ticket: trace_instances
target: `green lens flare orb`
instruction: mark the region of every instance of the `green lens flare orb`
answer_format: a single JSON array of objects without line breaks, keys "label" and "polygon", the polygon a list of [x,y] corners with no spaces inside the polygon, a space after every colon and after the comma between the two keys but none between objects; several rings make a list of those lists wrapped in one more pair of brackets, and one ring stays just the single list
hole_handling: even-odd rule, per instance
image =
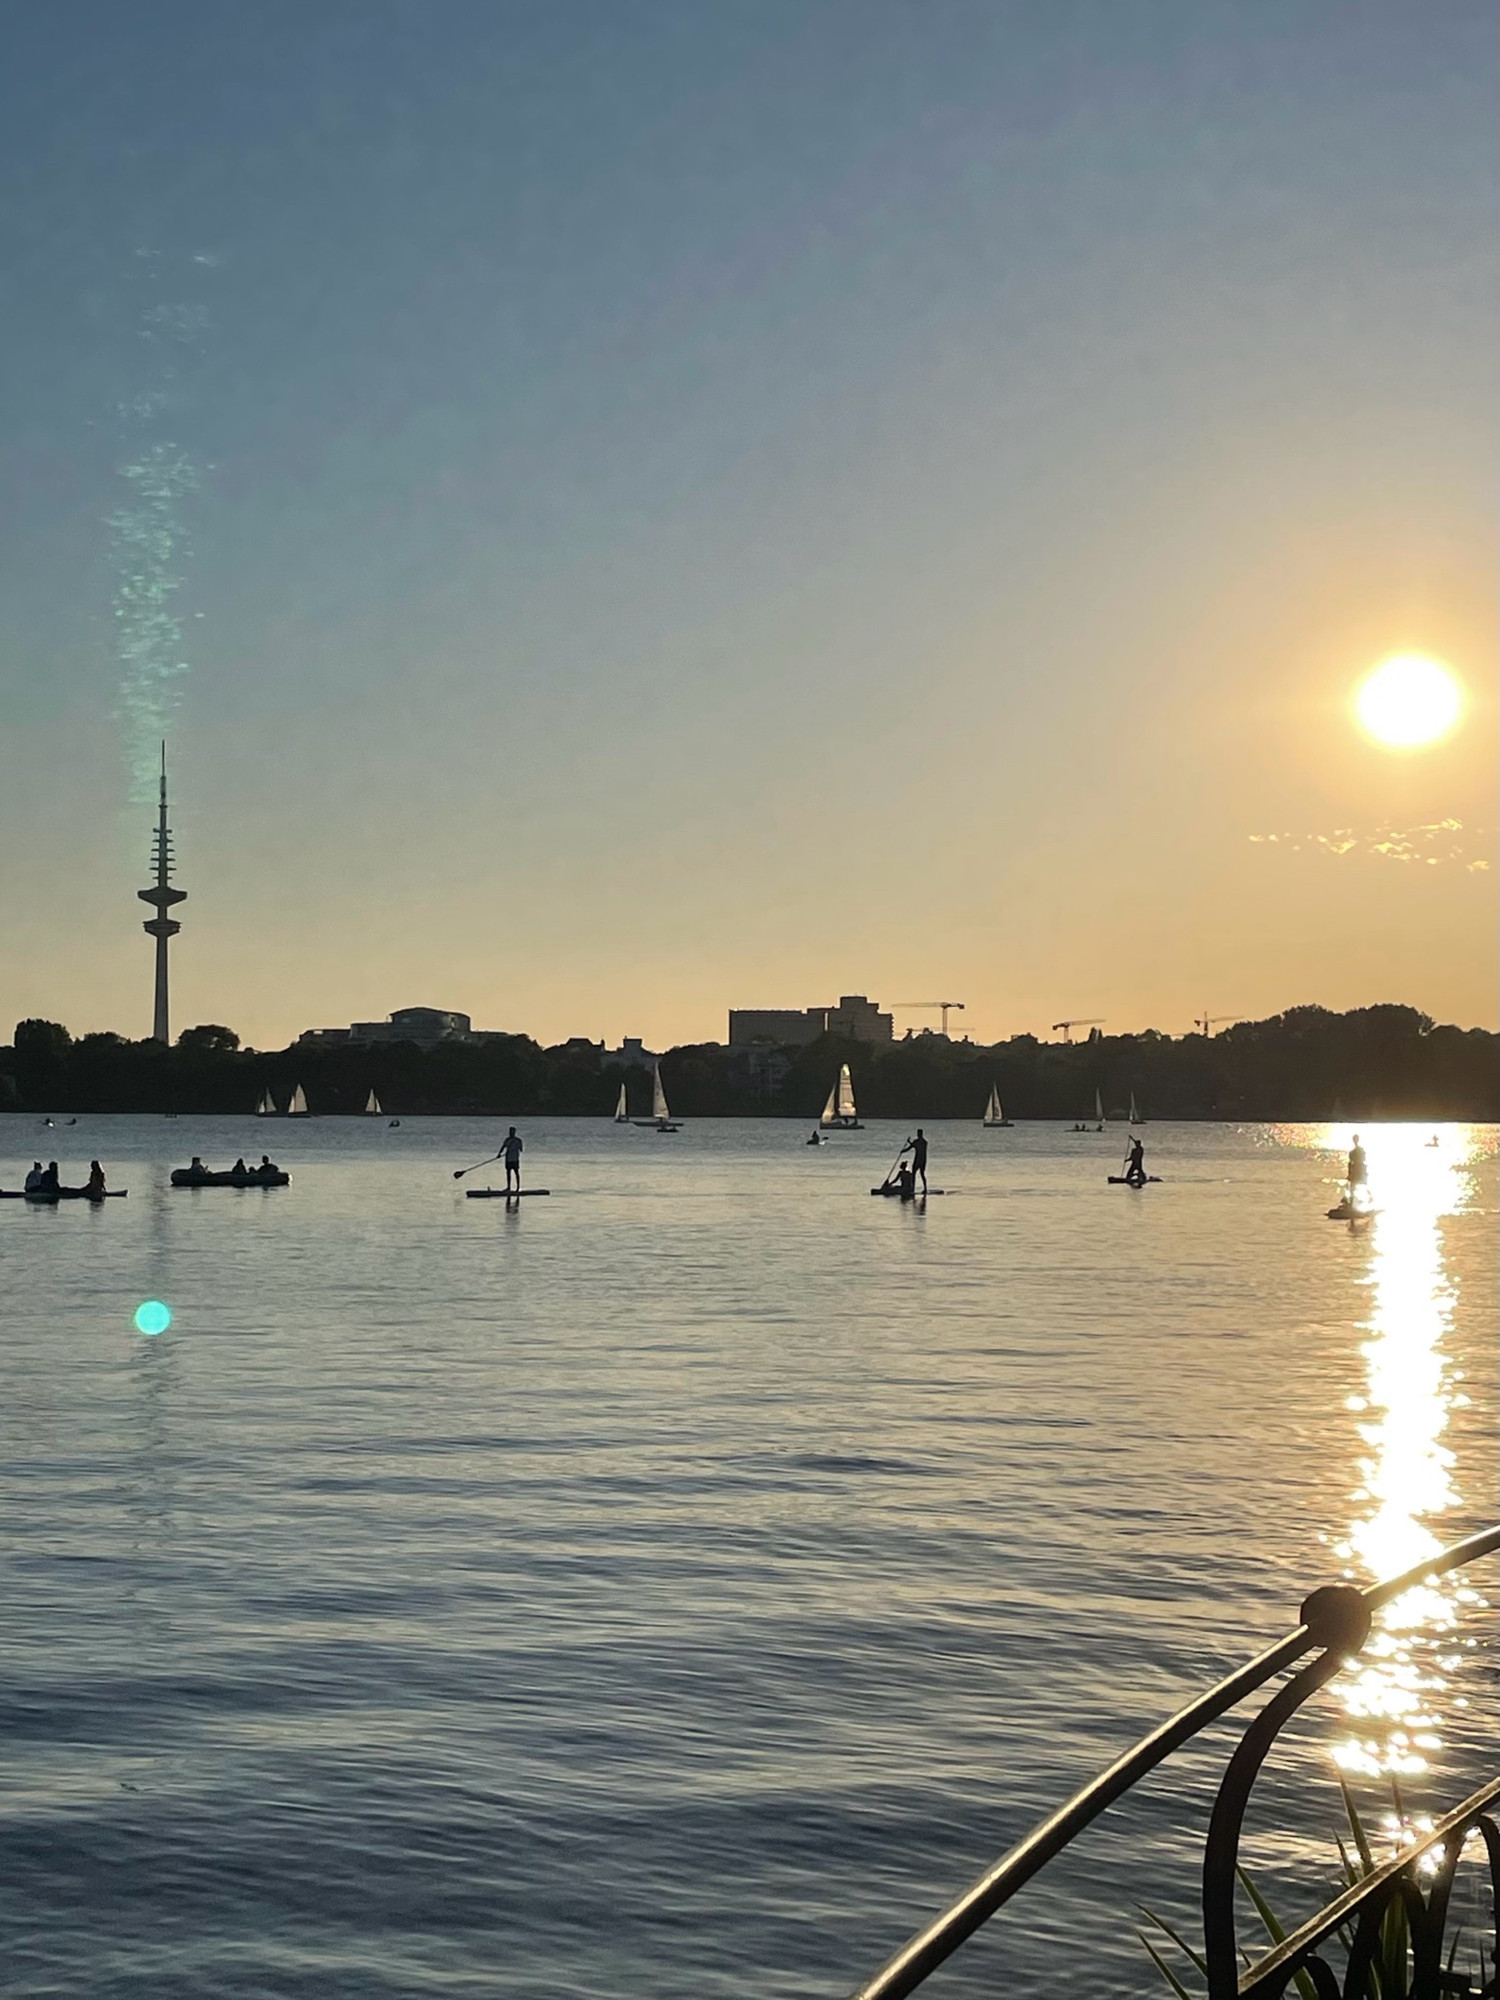
[{"label": "green lens flare orb", "polygon": [[165,1303],[158,1300],[147,1300],[138,1307],[134,1316],[134,1323],[138,1331],[144,1335],[155,1336],[167,1330],[173,1320],[171,1310]]}]

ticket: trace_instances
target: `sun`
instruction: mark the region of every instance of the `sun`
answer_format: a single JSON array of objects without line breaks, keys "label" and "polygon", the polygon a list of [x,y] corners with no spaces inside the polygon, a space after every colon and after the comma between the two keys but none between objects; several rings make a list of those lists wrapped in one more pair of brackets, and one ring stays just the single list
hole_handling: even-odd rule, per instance
[{"label": "sun", "polygon": [[1414,750],[1427,747],[1446,737],[1458,723],[1465,705],[1465,692],[1456,675],[1442,662],[1421,654],[1398,654],[1384,660],[1359,683],[1354,696],[1354,713],[1364,733],[1382,747],[1394,750]]}]

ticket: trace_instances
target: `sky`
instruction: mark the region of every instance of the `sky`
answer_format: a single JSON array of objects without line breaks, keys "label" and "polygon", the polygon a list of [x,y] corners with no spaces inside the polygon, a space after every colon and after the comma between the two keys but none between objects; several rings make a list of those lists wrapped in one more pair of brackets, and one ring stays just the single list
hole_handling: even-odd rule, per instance
[{"label": "sky", "polygon": [[[7,857],[0,1016],[149,1033],[152,946],[139,930],[152,824],[139,766],[167,730],[184,928],[173,948],[174,1028],[221,1021],[257,1047],[412,1004],[456,1008],[485,1028],[669,1044],[725,1037],[727,1008],[962,999],[954,1027],[985,1041],[1073,1017],[1182,1033],[1195,1017],[1402,1001],[1459,1024],[1495,1026],[1496,15],[1482,0],[630,0],[264,0],[240,9],[179,0],[20,0],[0,90],[0,288],[10,365],[0,386],[0,836]],[[1448,661],[1469,691],[1467,722],[1440,747],[1395,756],[1353,728],[1351,689],[1385,655],[1416,649]]]}]

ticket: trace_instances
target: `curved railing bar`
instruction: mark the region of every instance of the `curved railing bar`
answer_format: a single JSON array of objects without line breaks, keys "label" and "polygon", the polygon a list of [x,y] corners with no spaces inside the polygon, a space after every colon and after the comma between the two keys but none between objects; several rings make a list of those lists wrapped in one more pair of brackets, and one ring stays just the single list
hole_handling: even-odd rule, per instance
[{"label": "curved railing bar", "polygon": [[[853,1996],[851,2000],[903,2000],[1101,1813],[1184,1742],[1326,1638],[1304,1623],[1149,1733],[1019,1842],[927,1927],[915,1935]],[[1395,1577],[1359,1592],[1371,1613],[1426,1581],[1500,1548],[1500,1524],[1465,1539]]]},{"label": "curved railing bar", "polygon": [[1487,1782],[1430,1829],[1402,1846],[1394,1857],[1367,1874],[1243,1973],[1238,1986],[1239,2000],[1270,2000],[1281,1992],[1306,1955],[1335,1932],[1429,1850],[1466,1831],[1491,1804],[1500,1799],[1500,1776]]}]

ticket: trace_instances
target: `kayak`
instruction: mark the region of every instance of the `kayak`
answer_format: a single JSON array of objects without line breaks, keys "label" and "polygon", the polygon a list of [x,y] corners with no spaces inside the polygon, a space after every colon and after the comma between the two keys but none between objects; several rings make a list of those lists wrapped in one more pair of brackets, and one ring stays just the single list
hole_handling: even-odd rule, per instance
[{"label": "kayak", "polygon": [[285,1186],[290,1182],[290,1173],[278,1169],[270,1174],[259,1170],[236,1173],[231,1170],[217,1171],[197,1170],[186,1168],[171,1172],[170,1183],[175,1188],[222,1187],[245,1188]]},{"label": "kayak", "polygon": [[107,1189],[94,1193],[83,1187],[63,1187],[50,1191],[0,1190],[0,1199],[21,1199],[37,1204],[50,1205],[62,1200],[78,1199],[96,1201],[108,1198],[123,1198],[129,1191],[124,1189]]}]

